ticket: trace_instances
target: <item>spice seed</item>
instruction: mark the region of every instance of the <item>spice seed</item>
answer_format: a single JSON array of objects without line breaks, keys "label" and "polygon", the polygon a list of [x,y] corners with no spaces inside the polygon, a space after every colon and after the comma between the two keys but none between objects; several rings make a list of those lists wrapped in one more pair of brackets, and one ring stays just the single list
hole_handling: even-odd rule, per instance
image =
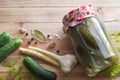
[{"label": "spice seed", "polygon": [[31,41],[35,40],[33,39],[35,38],[31,38]]},{"label": "spice seed", "polygon": [[35,46],[37,44],[36,40],[35,42]]},{"label": "spice seed", "polygon": [[28,44],[31,44],[30,40],[29,42],[28,40]]},{"label": "spice seed", "polygon": [[28,33],[25,33],[26,36],[28,36]]},{"label": "spice seed", "polygon": [[50,35],[47,35],[47,37],[50,37]]},{"label": "spice seed", "polygon": [[58,50],[55,52],[59,53],[61,51]]}]

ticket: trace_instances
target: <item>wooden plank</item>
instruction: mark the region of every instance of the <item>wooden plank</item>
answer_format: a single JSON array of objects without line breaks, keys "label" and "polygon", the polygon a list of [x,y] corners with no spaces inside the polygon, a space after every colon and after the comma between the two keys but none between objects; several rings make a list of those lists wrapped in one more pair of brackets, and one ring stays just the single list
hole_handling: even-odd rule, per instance
[{"label": "wooden plank", "polygon": [[19,24],[15,23],[0,23],[0,33],[4,32],[8,32],[13,35],[14,34],[18,33],[17,28],[18,30]]},{"label": "wooden plank", "polygon": [[[18,34],[18,28],[21,27],[22,27],[26,29],[28,33],[31,33],[31,30],[37,29],[44,33],[46,37],[48,34],[52,34],[55,33],[62,37],[63,33],[62,28],[63,24],[61,23],[24,23],[18,22],[20,23],[0,23],[0,33],[4,32],[5,31],[11,33],[13,35]],[[119,31],[120,29],[119,25],[120,23],[119,21],[114,21],[116,22],[105,22],[105,26],[109,32],[112,32]]]},{"label": "wooden plank", "polygon": [[31,30],[37,29],[44,33],[46,37],[48,34],[52,34],[55,33],[61,36],[63,35],[62,26],[62,24],[60,23],[0,23],[0,33],[4,32],[5,31],[11,33],[13,35],[19,34],[17,33],[19,32],[18,29],[20,27],[22,27],[26,29],[29,34],[31,33]]},{"label": "wooden plank", "polygon": [[10,8],[17,7],[33,7],[31,8],[36,7],[34,8],[39,7],[72,7],[70,6],[75,7],[79,7],[80,5],[92,3],[94,5],[98,7],[102,7],[100,6],[105,7],[120,7],[119,2],[120,4],[120,0],[83,0],[85,1],[77,0],[70,0],[72,1],[66,0],[16,0],[18,1],[14,0],[0,0],[0,7],[8,8],[12,7]]},{"label": "wooden plank", "polygon": [[[46,37],[49,34],[57,34],[62,37],[63,34],[62,27],[63,26],[62,21],[63,16],[69,11],[78,7],[82,5],[92,3],[95,7],[95,11],[101,18],[105,23],[106,27],[110,34],[112,32],[119,31],[120,29],[119,25],[120,23],[120,4],[119,6],[120,0],[83,0],[85,1],[77,0],[34,0],[0,0],[0,33],[4,32],[4,31],[8,32],[14,36],[18,36],[23,37],[25,35],[20,35],[18,29],[20,27],[22,27],[26,29],[29,34],[30,35],[32,29],[37,29],[44,33]],[[50,70],[56,72],[58,77],[57,80],[119,80],[120,78],[120,77],[113,78],[103,77],[105,76],[97,77],[93,77],[91,78],[86,75],[83,69],[80,64],[76,65],[76,66],[71,73],[67,74],[65,74],[59,69],[37,58],[35,58],[41,65]],[[31,45],[45,49],[46,49],[47,45],[52,42],[56,42],[57,43],[55,48],[49,51],[56,53],[56,50],[60,49],[60,53],[58,54],[62,55],[68,53],[74,53],[73,47],[69,39],[67,38],[66,38],[63,40],[55,39],[47,41],[45,44],[38,43],[37,45],[34,45],[34,43],[30,44]],[[1,67],[1,63],[0,65],[0,76],[2,76],[6,77],[8,68],[4,67]],[[20,54],[18,50],[8,57],[12,57],[18,55],[22,56],[17,64],[21,64],[24,56]],[[27,41],[32,37],[28,35],[27,39],[24,40],[24,44],[23,47],[27,47],[28,46]],[[29,79],[25,79],[23,80],[27,80]],[[24,76],[24,71],[23,74]]]},{"label": "wooden plank", "polygon": [[[67,74],[62,75],[60,74],[56,74],[60,76],[57,76],[57,80],[114,80],[112,79],[107,77],[97,77],[91,78],[85,75],[83,74],[85,73],[81,74],[77,71],[73,71],[75,72],[70,74],[71,75]],[[1,76],[4,76],[5,80],[7,80],[6,77],[7,79],[6,75],[7,77],[7,73],[1,73]],[[25,78],[23,79],[22,77],[22,80],[31,80],[29,78]],[[119,77],[115,78],[117,79],[113,79],[116,80],[119,80]],[[21,74],[24,76],[25,73]]]},{"label": "wooden plank", "polygon": [[120,25],[119,27],[120,22],[119,21],[117,22],[113,22],[105,23],[106,29],[110,32],[108,33],[112,33],[115,32],[120,31]]},{"label": "wooden plank", "polygon": [[[75,8],[51,8],[53,9],[49,8],[11,8],[13,9],[9,8],[0,8],[0,22],[48,22],[46,23],[51,22],[62,22],[62,19],[65,14],[69,11]],[[101,16],[104,21],[115,20],[120,19],[120,10],[119,10],[120,8],[95,8],[95,12],[100,16]]]}]

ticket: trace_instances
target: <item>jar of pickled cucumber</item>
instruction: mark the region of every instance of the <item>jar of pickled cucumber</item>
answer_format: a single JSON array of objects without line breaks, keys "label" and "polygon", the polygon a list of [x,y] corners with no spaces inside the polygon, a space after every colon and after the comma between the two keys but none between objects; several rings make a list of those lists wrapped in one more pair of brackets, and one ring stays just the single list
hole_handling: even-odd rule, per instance
[{"label": "jar of pickled cucumber", "polygon": [[82,6],[79,8],[75,9],[71,11],[67,14],[64,16],[63,21],[63,28],[64,32],[68,35],[72,42],[76,52],[76,57],[77,55],[78,61],[84,66],[82,67],[86,69],[85,70],[88,76],[95,76],[101,72],[104,71],[114,65],[119,63],[119,54],[115,46],[112,41],[109,37],[107,32],[103,23],[94,12],[92,9],[92,5],[88,5],[86,6]]}]

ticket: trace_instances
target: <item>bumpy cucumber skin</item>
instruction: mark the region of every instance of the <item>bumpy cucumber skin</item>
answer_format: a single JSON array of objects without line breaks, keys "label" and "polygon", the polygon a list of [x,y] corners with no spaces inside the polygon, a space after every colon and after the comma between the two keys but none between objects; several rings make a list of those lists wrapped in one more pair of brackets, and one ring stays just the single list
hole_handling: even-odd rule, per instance
[{"label": "bumpy cucumber skin", "polygon": [[23,61],[24,64],[31,72],[42,80],[56,80],[57,76],[54,72],[47,70],[42,67],[35,61],[30,57],[25,57]]},{"label": "bumpy cucumber skin", "polygon": [[4,46],[4,45],[10,41],[10,34],[6,32],[2,32],[4,33],[0,34],[0,47]]},{"label": "bumpy cucumber skin", "polygon": [[1,62],[9,55],[19,47],[21,46],[22,42],[22,40],[20,39],[16,39],[12,41],[11,41],[0,48],[0,62]]}]

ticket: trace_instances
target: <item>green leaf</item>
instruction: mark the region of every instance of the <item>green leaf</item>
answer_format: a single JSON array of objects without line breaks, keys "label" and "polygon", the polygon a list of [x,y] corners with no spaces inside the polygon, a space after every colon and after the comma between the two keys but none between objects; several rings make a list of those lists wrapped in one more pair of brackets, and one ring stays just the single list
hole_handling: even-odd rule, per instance
[{"label": "green leaf", "polygon": [[20,76],[18,75],[16,75],[14,80],[21,80]]},{"label": "green leaf", "polygon": [[15,66],[11,67],[8,71],[8,78],[10,78],[12,80],[21,80],[21,76],[20,75],[23,68],[23,65],[22,64],[18,66]]},{"label": "green leaf", "polygon": [[116,33],[114,32],[115,33],[111,33],[110,36],[115,36]]},{"label": "green leaf", "polygon": [[16,73],[18,76],[21,72],[23,68],[23,65],[22,64],[20,65],[19,66],[17,69]]},{"label": "green leaf", "polygon": [[33,37],[37,40],[41,42],[46,42],[46,39],[43,33],[37,30],[32,30],[31,33]]},{"label": "green leaf", "polygon": [[16,64],[18,61],[20,57],[18,56],[14,56],[16,57],[8,58],[7,58],[3,61],[2,66],[6,67],[10,67]]},{"label": "green leaf", "polygon": [[109,69],[110,73],[109,71],[108,76],[113,77],[114,77],[120,74],[120,64],[117,64],[115,65],[110,68]]},{"label": "green leaf", "polygon": [[116,36],[116,42],[120,42],[120,36]]},{"label": "green leaf", "polygon": [[5,80],[3,76],[0,76],[0,80]]},{"label": "green leaf", "polygon": [[13,79],[16,71],[16,69],[17,71],[16,66],[11,67],[8,71],[8,77],[11,79]]},{"label": "green leaf", "polygon": [[117,50],[119,51],[120,54],[120,46],[117,46]]},{"label": "green leaf", "polygon": [[32,77],[31,80],[38,80],[34,77]]},{"label": "green leaf", "polygon": [[120,31],[119,31],[115,33],[115,36],[120,36]]}]

